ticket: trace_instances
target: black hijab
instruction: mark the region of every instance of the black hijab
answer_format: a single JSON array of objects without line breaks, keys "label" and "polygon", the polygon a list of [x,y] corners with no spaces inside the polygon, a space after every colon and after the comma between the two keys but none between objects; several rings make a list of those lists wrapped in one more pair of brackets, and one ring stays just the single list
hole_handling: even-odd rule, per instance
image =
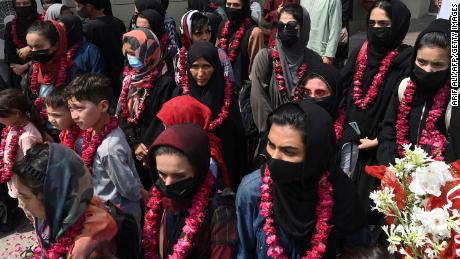
[{"label": "black hijab", "polygon": [[141,11],[138,16],[147,19],[149,23],[151,29],[160,41],[164,33],[164,18],[161,14],[161,13],[156,10],[152,9],[148,9]]},{"label": "black hijab", "polygon": [[[251,6],[250,0],[241,0],[242,6],[242,10],[241,14],[242,14],[238,21],[231,21],[230,32],[231,33],[238,29],[241,22],[242,21],[247,17],[251,17],[251,13],[250,4]],[[227,0],[224,0],[223,6],[226,7]]]},{"label": "black hijab", "polygon": [[158,0],[136,0],[134,1],[136,9],[139,13],[143,11],[148,9],[152,9],[158,11],[163,17],[165,14],[165,10],[162,5],[162,1]]},{"label": "black hijab", "polygon": [[[410,11],[405,4],[398,0],[394,0],[390,1],[383,1],[376,2],[376,5],[383,2],[383,8],[388,16],[391,20],[390,40],[388,43],[387,48],[383,52],[369,43],[368,54],[369,55],[368,64],[372,66],[378,66],[380,62],[386,55],[390,51],[397,48],[400,44],[401,45],[407,33],[409,28],[411,15]],[[367,21],[369,21],[370,15],[375,7],[371,9],[368,15]]]},{"label": "black hijab", "polygon": [[[309,243],[308,241],[315,232],[316,218],[315,208],[318,201],[317,192],[318,181],[322,174],[330,168],[333,161],[335,146],[335,135],[331,118],[325,110],[309,101],[304,100],[296,103],[289,103],[282,105],[272,113],[278,112],[283,109],[290,113],[302,113],[305,117],[305,126],[306,132],[304,132],[305,156],[302,174],[298,181],[290,184],[279,184],[274,181],[272,193],[273,197],[275,220],[276,224],[288,235],[297,246],[303,250]],[[267,126],[270,128],[270,117]]]},{"label": "black hijab", "polygon": [[311,101],[317,104],[323,108],[334,118],[337,112],[337,108],[338,104],[340,89],[339,90],[340,75],[339,71],[333,66],[328,64],[320,63],[308,70],[300,80],[299,79],[300,86],[304,86],[306,82],[310,79],[314,77],[318,77],[327,84],[331,91],[331,95],[327,97],[323,98],[319,101],[314,100],[313,98],[308,97],[305,99],[311,99]]},{"label": "black hijab", "polygon": [[[217,48],[209,42],[197,42],[192,45],[188,51],[187,64],[187,69],[190,92],[190,95],[198,100],[210,108],[213,114],[213,118],[216,118],[219,113],[224,102],[224,97],[225,81],[223,68],[220,61]],[[191,65],[199,58],[203,58],[211,64],[214,69],[213,74],[206,86],[199,86],[193,78],[190,72]]]},{"label": "black hijab", "polygon": [[[413,81],[417,83],[417,81],[413,73],[416,66],[415,63],[418,50],[422,47],[420,43],[423,36],[429,33],[434,32],[439,32],[447,35],[447,37],[450,41],[450,21],[445,19],[436,19],[428,25],[428,27],[421,32],[418,36],[415,43],[412,57],[411,61],[411,74],[410,76]],[[437,85],[430,85],[429,89],[422,89],[421,87],[417,87],[416,93],[416,100],[421,96],[417,93],[424,92],[422,95],[428,96],[428,98],[432,98],[436,93],[440,89],[444,86],[445,82],[450,79],[449,75],[441,84]]]},{"label": "black hijab", "polygon": [[[277,108],[273,113],[285,109],[304,114],[306,123],[304,129],[305,157],[302,174],[299,181],[291,184],[277,184],[273,181],[273,198],[275,219],[276,223],[297,247],[303,251],[309,247],[311,238],[316,231],[316,206],[318,202],[317,192],[319,179],[326,170],[330,172],[329,179],[333,186],[333,197],[334,201],[333,214],[329,224],[335,226],[328,241],[334,240],[338,236],[354,231],[365,224],[364,212],[360,208],[356,191],[350,180],[337,166],[335,135],[332,118],[326,111],[319,106],[307,100],[302,100],[296,102],[286,103]],[[336,253],[333,244],[327,244],[327,254]]]},{"label": "black hijab", "polygon": [[209,11],[209,1],[207,0],[188,0],[188,10],[197,10],[201,12],[205,12]]},{"label": "black hijab", "polygon": [[84,36],[83,31],[83,26],[81,21],[80,18],[74,15],[62,15],[58,17],[58,21],[60,21],[64,24],[67,37],[67,43],[68,49],[72,48],[75,44],[82,41]]}]

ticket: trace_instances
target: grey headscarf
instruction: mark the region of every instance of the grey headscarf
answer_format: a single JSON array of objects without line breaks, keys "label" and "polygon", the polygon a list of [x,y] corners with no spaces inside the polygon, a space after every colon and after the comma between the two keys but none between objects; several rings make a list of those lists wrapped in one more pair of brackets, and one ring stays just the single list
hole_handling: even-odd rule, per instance
[{"label": "grey headscarf", "polygon": [[45,21],[56,20],[61,15],[61,11],[64,6],[63,4],[53,4],[47,9],[45,17]]},{"label": "grey headscarf", "polygon": [[283,47],[281,42],[277,37],[276,41],[277,49],[279,50],[281,65],[282,65],[285,81],[286,86],[291,94],[298,82],[297,73],[299,68],[303,62],[304,58],[305,51],[304,51],[308,43],[311,24],[310,16],[306,9],[302,7],[303,11],[303,23],[301,27],[300,35],[299,39],[292,47],[288,48]]},{"label": "grey headscarf", "polygon": [[88,170],[84,165],[82,160],[71,150],[60,144],[53,143],[49,143],[49,157],[47,171],[44,182],[44,190],[43,197],[47,222],[50,228],[50,241],[53,242],[78,220],[88,207],[89,203],[93,196],[92,178]]}]

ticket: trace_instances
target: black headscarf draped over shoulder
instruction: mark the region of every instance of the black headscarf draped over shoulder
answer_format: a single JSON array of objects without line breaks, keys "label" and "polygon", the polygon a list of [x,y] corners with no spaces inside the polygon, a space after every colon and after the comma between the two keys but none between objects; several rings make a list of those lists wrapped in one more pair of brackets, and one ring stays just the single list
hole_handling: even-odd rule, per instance
[{"label": "black headscarf draped over shoulder", "polygon": [[[392,50],[396,48],[401,45],[409,29],[411,15],[410,11],[405,4],[398,0],[393,0],[389,1],[384,1],[390,4],[383,8],[391,20],[391,29],[390,40],[388,44],[387,52]],[[370,44],[368,50],[368,54],[372,56],[378,60],[382,59],[387,53],[379,51]],[[367,21],[369,21],[371,12],[375,8],[372,8],[368,15]],[[377,4],[382,1],[378,1]]]},{"label": "black headscarf draped over shoulder", "polygon": [[[190,91],[190,95],[209,107],[213,114],[213,118],[216,118],[220,111],[224,101],[225,87],[225,81],[223,68],[220,61],[217,48],[209,42],[197,42],[192,45],[188,51],[187,64],[187,69]],[[204,58],[208,62],[209,62],[214,69],[212,76],[206,86],[199,86],[193,78],[190,72],[190,69],[193,63],[200,58]]]},{"label": "black headscarf draped over shoulder", "polygon": [[[316,208],[318,201],[318,181],[325,171],[330,171],[329,179],[333,186],[333,193],[334,205],[332,218],[329,224],[333,224],[335,233],[331,233],[335,239],[339,235],[354,231],[362,225],[365,214],[360,210],[356,192],[350,180],[337,166],[335,135],[332,119],[328,113],[319,106],[307,100],[297,102],[284,104],[277,108],[274,113],[289,106],[295,106],[299,112],[305,114],[306,122],[304,134],[305,138],[305,157],[303,171],[300,181],[285,185],[273,183],[273,191],[272,191],[274,206],[275,222],[296,245],[301,250],[309,248],[312,235],[316,232]],[[333,246],[327,245],[327,254],[336,252]]]},{"label": "black headscarf draped over shoulder", "polygon": [[68,42],[68,49],[72,48],[75,44],[82,41],[84,36],[83,33],[83,27],[82,22],[79,17],[78,17],[74,15],[62,15],[58,17],[58,20],[64,23],[65,28]]}]

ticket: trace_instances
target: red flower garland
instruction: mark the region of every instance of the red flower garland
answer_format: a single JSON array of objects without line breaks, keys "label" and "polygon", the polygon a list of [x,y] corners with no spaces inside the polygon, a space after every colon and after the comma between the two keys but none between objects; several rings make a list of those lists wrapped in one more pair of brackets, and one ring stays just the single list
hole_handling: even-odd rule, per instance
[{"label": "red flower garland", "polygon": [[[182,230],[183,233],[173,248],[173,254],[168,256],[169,259],[173,259],[186,258],[189,251],[193,245],[193,238],[198,231],[206,215],[205,211],[209,203],[209,197],[215,180],[211,172],[209,171],[205,180],[198,191],[194,196],[192,201],[192,205],[188,210],[188,215],[185,220],[185,224]],[[162,213],[162,195],[155,186],[151,192],[152,196],[149,200],[147,204],[148,209],[144,217],[145,221],[143,231],[142,246],[144,250],[144,258],[160,258],[159,253],[159,236]]]},{"label": "red flower garland", "polygon": [[[316,232],[312,237],[310,250],[306,251],[302,259],[322,258],[322,257],[326,250],[326,245],[332,226],[327,224],[332,216],[333,206],[334,202],[332,196],[333,189],[328,177],[331,174],[328,172],[324,172],[319,181],[318,196],[319,201],[316,207],[317,220],[316,223]],[[279,243],[279,239],[276,233],[277,231],[274,225],[275,223],[272,198],[271,194],[273,181],[271,178],[268,166],[266,166],[262,180],[260,208],[260,213],[265,219],[263,230],[266,236],[266,242],[268,246],[267,255],[275,259],[286,259],[288,258],[284,253],[282,246]]]},{"label": "red flower garland", "polygon": [[[65,56],[61,58],[59,62],[60,64],[54,87],[59,87],[65,84],[67,77],[67,70],[74,65],[72,58],[81,45],[81,42],[77,42],[72,48],[67,51]],[[40,66],[40,63],[34,62],[32,67],[32,71],[30,85],[30,89],[32,94],[38,96],[34,102],[34,106],[39,110],[42,117],[46,119],[47,115],[46,111],[43,106],[45,98],[39,95],[40,86],[38,82],[38,74]]]},{"label": "red flower garland", "polygon": [[[219,114],[218,114],[217,118],[212,121],[209,126],[209,130],[212,131],[220,127],[228,116],[231,103],[232,91],[232,82],[228,76],[224,76],[226,83],[224,91],[225,93],[224,99],[224,103]],[[188,76],[186,70],[186,62],[187,64],[186,55],[186,49],[183,47],[180,52],[179,77],[179,81],[181,85],[184,95],[189,95],[190,91],[188,81]]]},{"label": "red flower garland", "polygon": [[14,162],[15,162],[18,148],[19,148],[19,137],[26,131],[22,127],[18,129],[16,134],[11,139],[8,147],[6,147],[7,137],[12,127],[5,127],[2,131],[2,139],[0,149],[0,155],[4,156],[7,150],[7,163],[4,162],[4,157],[0,163],[1,167],[0,168],[0,183],[4,184],[10,181],[14,173],[12,170]]},{"label": "red flower garland", "polygon": [[[45,248],[45,258],[54,259],[58,259],[63,257],[66,258],[69,253],[73,250],[75,242],[75,238],[80,235],[84,227],[84,225],[87,216],[84,214],[80,216],[80,217],[76,223],[75,223],[60,236],[49,248]],[[42,248],[37,246],[34,250],[35,259],[41,259]]]},{"label": "red flower garland", "polygon": [[82,159],[87,168],[92,171],[93,160],[99,146],[102,142],[107,136],[110,132],[118,127],[118,119],[115,117],[111,117],[109,123],[105,125],[101,132],[97,133],[93,135],[94,129],[91,128],[86,130],[83,135],[82,154]]},{"label": "red flower garland", "polygon": [[[433,98],[434,102],[431,109],[428,114],[425,127],[422,131],[418,145],[428,145],[432,147],[431,152],[431,156],[436,160],[442,160],[445,158],[441,155],[444,153],[447,140],[445,136],[438,131],[435,124],[446,109],[446,105],[449,100],[450,94],[450,81],[448,81],[436,94]],[[397,118],[396,133],[398,153],[399,153],[400,157],[404,157],[404,148],[403,146],[410,143],[406,137],[409,133],[408,118],[411,110],[411,106],[416,88],[416,84],[411,80],[409,80],[408,85],[404,92],[404,94],[399,107],[399,112]]]},{"label": "red flower garland", "polygon": [[[288,97],[288,93],[287,89],[285,85],[285,81],[283,69],[281,64],[280,59],[279,51],[274,47],[273,46],[272,52],[272,56],[274,65],[275,75],[275,80],[277,84],[278,88],[278,90],[283,97]],[[302,93],[304,90],[303,86],[299,84],[295,87],[294,92],[294,96],[293,94],[292,98],[293,101],[298,100],[302,98]],[[298,79],[300,80],[308,69],[308,65],[306,64],[302,64],[298,70],[297,75]]]},{"label": "red flower garland", "polygon": [[[252,20],[248,17],[244,19],[236,33],[235,37],[231,45],[231,51],[229,55],[229,58],[230,62],[233,62],[237,55],[237,51],[238,51],[240,46],[240,42],[244,35]],[[228,36],[229,32],[230,22],[231,21],[227,20],[221,33],[221,37],[219,40],[219,47],[225,51],[226,52],[227,52]]]},{"label": "red flower garland", "polygon": [[[27,44],[23,42],[18,38],[17,31],[17,16],[16,16],[12,19],[11,24],[11,34],[12,40],[17,50],[25,47],[27,46]],[[39,17],[38,15],[38,20],[42,21],[44,20],[44,16],[40,15]]]},{"label": "red flower garland", "polygon": [[74,150],[75,142],[80,134],[81,130],[77,125],[75,125],[69,130],[62,130],[59,135],[60,141],[60,143],[69,148],[73,150]]},{"label": "red flower garland", "polygon": [[138,73],[134,69],[128,72],[123,81],[122,91],[119,98],[119,102],[121,107],[121,115],[123,119],[126,119],[129,125],[137,124],[145,108],[145,100],[149,95],[149,90],[153,87],[152,83],[155,81],[159,74],[159,73],[156,69],[147,74],[143,81],[144,82],[142,86],[144,90],[144,93],[136,110],[134,113],[134,117],[129,116],[128,101],[128,94],[131,87],[131,81],[133,77]]},{"label": "red flower garland", "polygon": [[335,122],[334,125],[334,127],[336,135],[336,141],[338,142],[341,140],[343,132],[345,120],[346,120],[345,112],[343,110],[339,110],[338,113],[338,117]]},{"label": "red flower garland", "polygon": [[388,71],[392,61],[398,54],[399,50],[397,49],[390,51],[381,62],[378,73],[374,77],[372,83],[366,95],[363,99],[363,90],[362,79],[364,75],[367,64],[367,56],[368,42],[366,41],[362,46],[360,51],[356,62],[357,70],[354,76],[353,83],[354,83],[353,94],[353,98],[355,102],[355,105],[364,110],[368,107],[367,106],[373,102],[378,94],[379,88],[382,84]]}]

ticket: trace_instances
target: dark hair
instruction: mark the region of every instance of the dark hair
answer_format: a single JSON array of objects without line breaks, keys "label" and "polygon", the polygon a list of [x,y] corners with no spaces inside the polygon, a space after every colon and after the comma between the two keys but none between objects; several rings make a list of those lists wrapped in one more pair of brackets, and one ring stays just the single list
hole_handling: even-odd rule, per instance
[{"label": "dark hair", "polygon": [[53,108],[58,108],[63,107],[67,108],[67,97],[66,88],[63,86],[59,87],[57,87],[53,88],[51,92],[46,96],[45,100],[45,104]]},{"label": "dark hair", "polygon": [[450,50],[450,36],[445,33],[441,32],[431,32],[427,33],[422,36],[418,45],[418,49],[422,47],[423,46],[434,47],[438,47],[443,49]]},{"label": "dark hair", "polygon": [[303,9],[299,4],[291,3],[286,5],[285,5],[280,12],[279,17],[280,17],[282,13],[286,13],[291,14],[298,23],[298,24],[302,25],[303,23]]},{"label": "dark hair", "polygon": [[368,247],[354,247],[346,249],[344,253],[338,258],[343,259],[375,259],[388,258],[392,258],[390,254],[386,251],[386,249],[379,246],[370,246]]},{"label": "dark hair", "polygon": [[79,75],[68,84],[67,89],[67,98],[74,98],[78,101],[89,101],[96,105],[100,103],[101,101],[106,100],[110,102],[112,98],[112,88],[111,82],[109,78],[105,76],[93,73],[84,73],[86,74]]},{"label": "dark hair", "polygon": [[367,17],[367,21],[369,21],[371,13],[375,8],[379,8],[384,10],[389,19],[392,20],[392,6],[391,1],[387,1],[384,0],[380,1],[376,1],[374,5],[370,10]]},{"label": "dark hair", "polygon": [[204,13],[196,12],[198,13],[194,13],[191,18],[191,30],[192,28],[191,34],[192,34],[203,29],[209,29],[209,21],[208,17],[203,14]]},{"label": "dark hair", "polygon": [[27,151],[25,156],[21,161],[16,161],[13,165],[13,170],[16,174],[21,182],[23,184],[30,189],[36,195],[43,192],[45,178],[47,170],[49,157],[49,148],[48,144],[35,144]]},{"label": "dark hair", "polygon": [[194,171],[195,172],[199,172],[199,171],[195,164],[193,164],[192,160],[183,152],[182,151],[171,146],[160,146],[154,150],[154,155],[152,158],[151,164],[154,165],[157,163],[155,162],[156,156],[163,155],[175,155],[183,157],[185,157],[192,167]]},{"label": "dark hair", "polygon": [[287,103],[289,104],[282,105],[271,114],[268,119],[267,128],[269,130],[273,123],[282,126],[290,126],[296,129],[301,132],[303,143],[306,139],[306,131],[307,131],[306,127],[308,119],[306,115],[298,105],[294,103]]},{"label": "dark hair", "polygon": [[0,91],[0,117],[4,118],[9,117],[13,115],[18,112],[27,118],[40,132],[42,136],[45,136],[45,130],[43,126],[43,122],[39,114],[36,110],[34,106],[29,101],[25,95],[19,90],[10,88],[2,91]]},{"label": "dark hair", "polygon": [[105,8],[107,4],[106,1],[107,0],[77,0],[75,1],[83,5],[90,4],[94,6],[97,10],[101,10]]},{"label": "dark hair", "polygon": [[50,41],[51,45],[55,46],[59,40],[59,34],[57,30],[51,21],[43,21],[45,22],[40,21],[36,21],[28,28],[27,33],[27,34],[32,33],[37,33],[43,36]]}]

